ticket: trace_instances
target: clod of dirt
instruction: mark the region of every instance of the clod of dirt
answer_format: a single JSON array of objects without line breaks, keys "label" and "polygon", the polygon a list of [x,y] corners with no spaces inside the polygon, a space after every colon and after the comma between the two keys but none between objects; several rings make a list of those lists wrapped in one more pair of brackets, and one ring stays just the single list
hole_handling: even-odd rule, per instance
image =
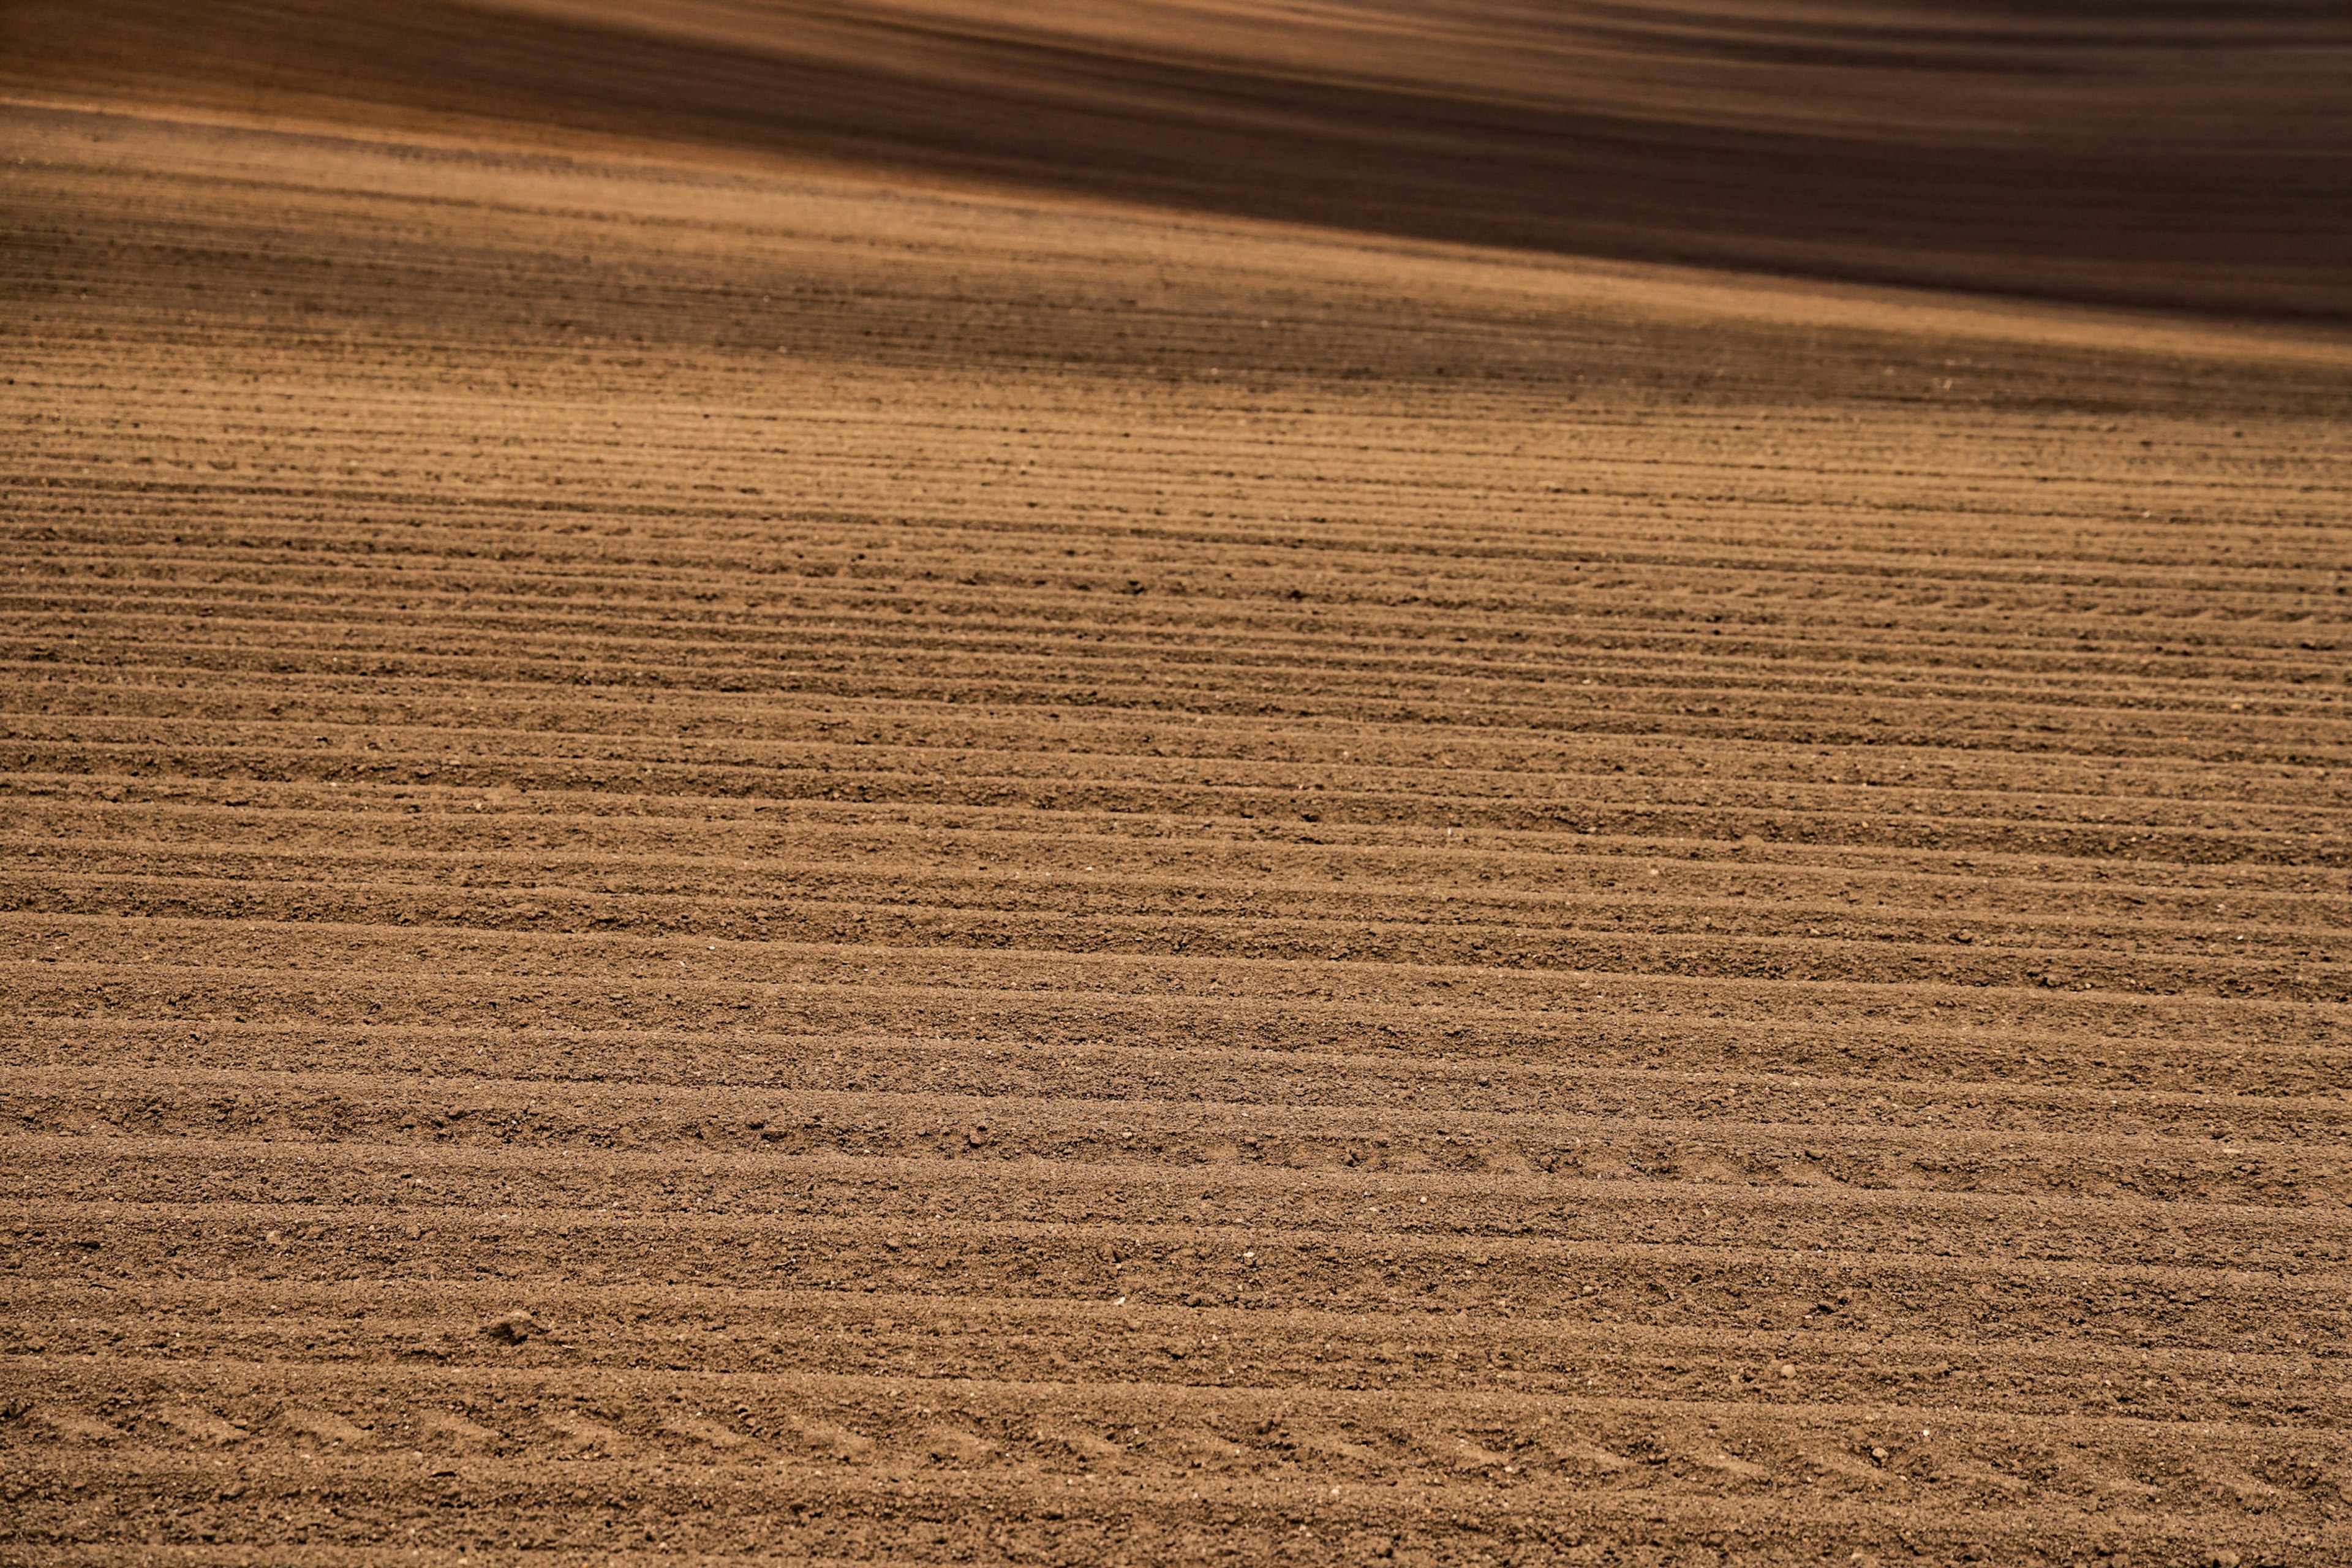
[{"label": "clod of dirt", "polygon": [[323,1444],[341,1446],[351,1446],[367,1442],[369,1433],[333,1412],[289,1408],[281,1413],[280,1421],[291,1431]]},{"label": "clod of dirt", "polygon": [[1378,1450],[1370,1447],[1355,1443],[1339,1435],[1310,1431],[1297,1433],[1295,1444],[1301,1451],[1323,1459],[1339,1459],[1356,1464],[1377,1463],[1381,1457]]},{"label": "clod of dirt", "polygon": [[80,1444],[102,1444],[116,1441],[124,1436],[123,1432],[105,1422],[85,1414],[67,1409],[39,1408],[31,1412],[31,1418],[66,1442]]},{"label": "clod of dirt", "polygon": [[1507,1456],[1487,1449],[1466,1439],[1456,1439],[1450,1456],[1453,1468],[1458,1472],[1484,1471],[1502,1468],[1510,1463]]},{"label": "clod of dirt", "polygon": [[478,1449],[497,1441],[499,1434],[453,1412],[426,1411],[417,1420],[418,1435],[436,1449]]},{"label": "clod of dirt", "polygon": [[558,1445],[563,1451],[579,1456],[596,1454],[615,1455],[625,1453],[631,1447],[625,1435],[611,1426],[576,1415],[560,1413],[547,1419],[548,1427],[558,1437]]},{"label": "clod of dirt", "polygon": [[1766,1467],[1738,1458],[1722,1451],[1696,1451],[1687,1456],[1691,1460],[1707,1470],[1740,1480],[1759,1481],[1769,1479],[1769,1473]]},{"label": "clod of dirt", "polygon": [[1203,1432],[1181,1438],[1173,1445],[1173,1451],[1192,1462],[1218,1465],[1226,1465],[1246,1460],[1248,1451],[1211,1433]]},{"label": "clod of dirt", "polygon": [[1037,1435],[1041,1441],[1062,1448],[1081,1459],[1104,1459],[1116,1457],[1125,1452],[1121,1447],[1096,1434],[1078,1428],[1057,1428],[1039,1430]]},{"label": "clod of dirt", "polygon": [[704,1445],[722,1452],[733,1452],[754,1447],[753,1439],[723,1425],[698,1417],[677,1416],[664,1422],[663,1431]]},{"label": "clod of dirt", "polygon": [[807,1421],[795,1424],[793,1429],[794,1435],[803,1444],[845,1463],[861,1460],[870,1454],[874,1447],[872,1440],[834,1424],[819,1421]]},{"label": "clod of dirt", "polygon": [[935,1463],[970,1468],[987,1463],[1000,1453],[998,1447],[972,1434],[948,1426],[933,1426],[923,1434],[925,1454]]},{"label": "clod of dirt", "polygon": [[534,1335],[545,1334],[545,1327],[528,1311],[518,1309],[484,1325],[482,1331],[486,1336],[503,1343],[520,1344]]},{"label": "clod of dirt", "polygon": [[186,1439],[212,1446],[223,1446],[240,1441],[248,1435],[246,1430],[209,1412],[191,1406],[166,1406],[154,1412],[157,1417]]}]

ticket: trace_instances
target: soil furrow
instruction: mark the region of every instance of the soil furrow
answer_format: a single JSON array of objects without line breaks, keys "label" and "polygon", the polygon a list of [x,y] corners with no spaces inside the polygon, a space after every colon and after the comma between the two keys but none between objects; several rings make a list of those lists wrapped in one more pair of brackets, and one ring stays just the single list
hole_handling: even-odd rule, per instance
[{"label": "soil furrow", "polygon": [[[2048,289],[2154,300],[2317,299],[2311,236],[2274,228],[2337,159],[2318,14],[2061,20],[1591,16],[1129,4],[982,23],[971,0],[636,11],[616,0],[383,7],[270,0],[189,25],[169,0],[30,1],[11,38],[66,64],[8,102],[1,288],[0,771],[0,1560],[30,1563],[1118,1563],[2276,1565],[2352,1562],[2352,850],[2349,349],[2336,329],[1818,283],[1828,252],[1478,250],[1443,215],[1568,136],[1630,224],[1664,221],[1621,161],[1677,124],[1741,192],[1845,149],[1876,194],[1806,242],[1911,277],[1981,282],[2033,248],[1921,205],[1966,159],[2039,158],[2071,197]],[[1074,196],[1073,114],[1110,100],[1246,184],[1357,114],[1399,191],[1450,191],[1410,241],[1329,225],[1368,199],[1342,181],[1239,216]],[[2186,209],[2272,219],[2156,235],[2118,148],[2158,136]],[[2280,153],[2227,159],[2261,129],[2242,47],[2275,67]],[[1849,111],[1834,127],[1761,123],[1764,81]],[[1797,217],[1747,194],[1707,233],[1785,235]],[[1018,159],[961,185],[939,127]],[[667,142],[646,131],[680,81],[707,105]],[[1457,138],[1504,162],[1436,182]],[[1914,100],[1933,127],[1864,158]],[[1557,100],[1626,106],[1604,137]]]}]

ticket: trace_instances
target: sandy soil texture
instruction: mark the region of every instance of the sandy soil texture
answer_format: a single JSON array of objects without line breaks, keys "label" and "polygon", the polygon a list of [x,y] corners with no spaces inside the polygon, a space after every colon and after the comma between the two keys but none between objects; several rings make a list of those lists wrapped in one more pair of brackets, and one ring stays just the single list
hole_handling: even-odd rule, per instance
[{"label": "sandy soil texture", "polygon": [[[383,96],[341,132],[217,100],[172,111],[148,73],[0,107],[1,537],[0,1563],[590,1563],[739,1555],[814,1563],[2302,1564],[2351,1561],[2352,816],[2349,343],[2335,330],[1880,291],[1188,212],[656,147],[511,139]],[[1171,6],[1069,14],[1097,51]],[[677,37],[748,23],[717,5],[677,12]],[[586,27],[587,5],[507,13]]]}]

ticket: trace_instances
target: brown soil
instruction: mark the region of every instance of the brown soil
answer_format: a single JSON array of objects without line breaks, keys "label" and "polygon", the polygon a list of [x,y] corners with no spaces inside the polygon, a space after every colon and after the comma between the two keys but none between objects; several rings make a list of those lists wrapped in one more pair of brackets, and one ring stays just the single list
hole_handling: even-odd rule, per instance
[{"label": "brown soil", "polygon": [[160,65],[139,88],[89,79],[0,110],[6,581],[0,1156],[0,1562],[562,1563],[726,1553],[814,1562],[2298,1563],[2352,1561],[2352,1107],[2347,344],[2335,335],[1539,256],[897,177],[362,113],[341,131],[215,100],[168,111]]},{"label": "brown soil", "polygon": [[89,94],[394,125],[453,122],[541,142],[761,151],[1060,190],[1438,240],[2275,316],[2352,317],[2352,10],[2334,0],[2107,0],[2052,6],[1983,0],[1697,0],[1677,5],[1244,0],[13,0],[0,10],[0,91]]}]

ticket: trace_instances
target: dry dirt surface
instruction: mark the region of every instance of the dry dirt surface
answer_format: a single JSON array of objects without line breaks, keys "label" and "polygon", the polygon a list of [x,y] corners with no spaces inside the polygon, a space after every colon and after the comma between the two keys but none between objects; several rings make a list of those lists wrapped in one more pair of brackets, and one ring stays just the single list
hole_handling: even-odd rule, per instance
[{"label": "dry dirt surface", "polygon": [[2352,432],[2341,331],[1691,270],[947,180],[578,127],[472,122],[381,95],[339,128],[278,104],[210,100],[153,69],[56,79],[0,109],[0,1561],[9,1563],[929,1563],[2302,1564],[2352,1562]]},{"label": "dry dirt surface", "polygon": [[490,141],[661,142],[833,159],[907,175],[978,179],[1414,237],[2273,316],[2352,318],[2352,10],[2340,0],[9,0],[0,6],[0,93],[91,95],[395,127],[462,125]]}]

